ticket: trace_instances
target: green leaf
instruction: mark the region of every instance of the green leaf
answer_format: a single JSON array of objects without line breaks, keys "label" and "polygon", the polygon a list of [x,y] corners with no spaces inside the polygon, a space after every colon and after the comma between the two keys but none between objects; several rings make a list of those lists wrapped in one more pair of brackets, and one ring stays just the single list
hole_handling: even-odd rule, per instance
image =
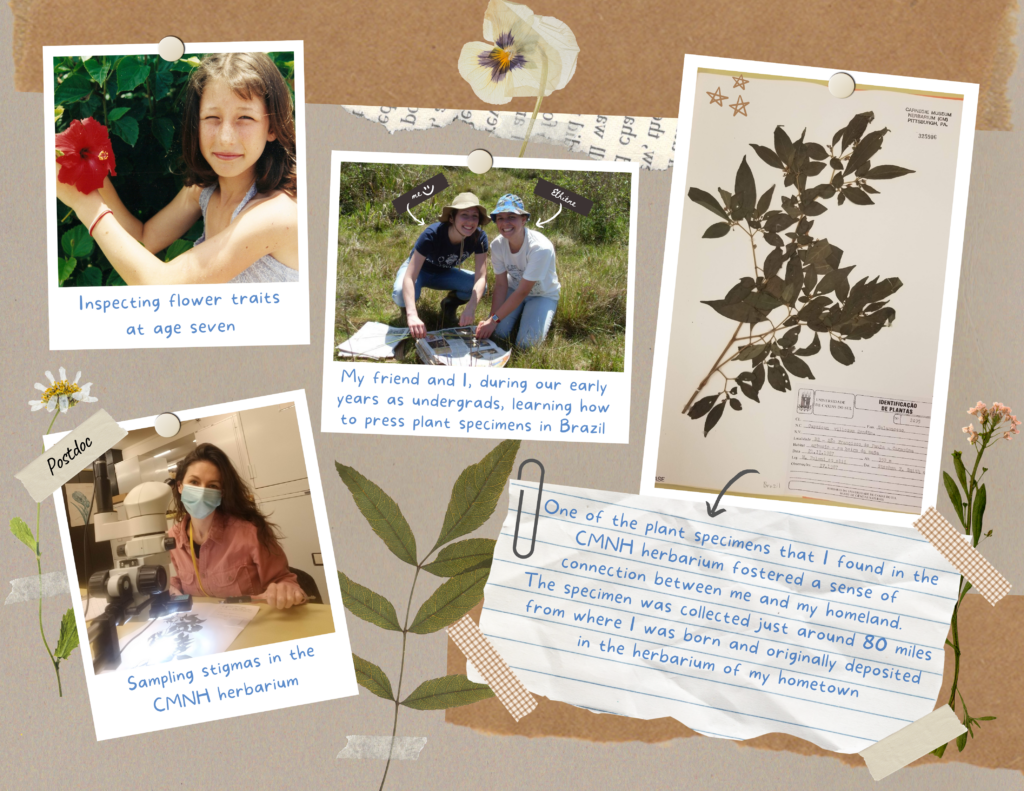
[{"label": "green leaf", "polygon": [[962,524],[964,524],[964,516],[963,501],[960,492],[952,478],[945,472],[943,472],[943,482],[950,500],[955,509]]},{"label": "green leaf", "polygon": [[184,252],[191,249],[194,245],[194,243],[186,239],[179,239],[170,245],[165,252],[165,262],[169,262]]},{"label": "green leaf", "polygon": [[122,93],[133,90],[144,82],[149,72],[149,66],[145,61],[141,61],[133,56],[126,56],[119,61],[116,68],[117,86],[117,92]]},{"label": "green leaf", "polygon": [[64,107],[57,105],[54,109],[54,121],[56,124],[60,120],[64,113]]},{"label": "green leaf", "polygon": [[830,352],[834,359],[840,363],[847,366],[855,363],[855,357],[849,346],[845,343],[834,338],[830,338]]},{"label": "green leaf", "polygon": [[899,177],[916,172],[902,167],[891,165],[881,165],[870,168],[862,177],[866,179],[890,179]]},{"label": "green leaf", "polygon": [[720,238],[725,236],[728,234],[731,227],[730,223],[726,222],[720,222],[709,226],[701,238]]},{"label": "green leaf", "polygon": [[118,120],[130,111],[130,107],[125,106],[114,108],[108,112],[107,117],[108,122],[112,123]]},{"label": "green leaf", "polygon": [[751,146],[762,160],[771,167],[779,169],[783,169],[783,164],[778,155],[769,148],[755,144],[751,144]]},{"label": "green leaf", "polygon": [[492,515],[503,492],[520,446],[520,440],[503,440],[479,462],[466,468],[461,474],[454,485],[442,527],[434,549],[471,532],[482,526]]},{"label": "green leaf", "polygon": [[443,584],[421,606],[409,630],[418,634],[427,634],[437,631],[458,621],[482,600],[484,588],[490,571],[489,567],[473,570],[452,578]]},{"label": "green leaf", "polygon": [[737,196],[741,196],[741,212],[744,217],[749,217],[753,214],[757,198],[756,184],[751,170],[744,155],[736,173],[734,191]]},{"label": "green leaf", "polygon": [[357,683],[367,689],[372,693],[380,697],[393,701],[394,695],[390,681],[384,671],[376,665],[352,653]]},{"label": "green leaf", "polygon": [[440,551],[435,561],[427,565],[423,566],[423,570],[440,577],[453,577],[478,567],[490,566],[493,556],[496,541],[492,539],[477,538],[466,540],[451,544]]},{"label": "green leaf", "polygon": [[814,379],[814,376],[806,362],[801,358],[793,354],[788,354],[781,357],[782,363],[789,372],[795,376],[807,379]]},{"label": "green leaf", "polygon": [[972,545],[977,546],[981,537],[983,517],[987,502],[987,496],[985,484],[982,484],[976,493],[972,508],[971,520],[972,534]]},{"label": "green leaf", "polygon": [[167,61],[161,61],[154,78],[154,86],[155,100],[159,100],[169,95],[173,86],[174,77],[170,69],[170,63],[165,68],[163,64]]},{"label": "green leaf", "polygon": [[703,398],[694,403],[686,414],[692,419],[699,419],[709,412],[719,398],[719,394],[715,394]]},{"label": "green leaf", "polygon": [[411,565],[417,565],[415,538],[405,518],[397,505],[385,492],[354,469],[336,462],[337,472],[350,491],[357,506],[374,531],[397,557]]},{"label": "green leaf", "polygon": [[77,261],[74,257],[66,258],[61,257],[58,261],[58,275],[59,283],[62,284],[69,278],[74,271],[77,265]]},{"label": "green leaf", "polygon": [[962,752],[966,745],[968,734],[966,731],[958,736],[956,740],[956,744],[958,751]]},{"label": "green leaf", "polygon": [[70,654],[79,644],[79,638],[73,609],[69,608],[62,618],[58,640],[54,653],[56,657],[63,660],[69,658]]},{"label": "green leaf", "polygon": [[494,696],[493,691],[486,685],[470,681],[465,675],[457,674],[424,681],[401,704],[416,710],[441,710],[471,704]]},{"label": "green leaf", "polygon": [[109,60],[105,57],[94,58],[90,57],[83,60],[83,64],[91,79],[102,86],[110,70]]},{"label": "green leaf", "polygon": [[73,228],[63,234],[61,240],[61,247],[67,256],[77,258],[88,256],[94,250],[94,241],[83,224],[76,224]]},{"label": "green leaf", "polygon": [[167,152],[171,149],[173,143],[174,129],[173,123],[167,118],[158,118],[153,120],[152,125],[152,130],[154,135]]},{"label": "green leaf", "polygon": [[122,139],[133,148],[139,137],[139,127],[138,122],[133,116],[124,116],[110,126],[111,132]]},{"label": "green leaf", "polygon": [[88,266],[81,270],[78,274],[75,285],[78,287],[94,287],[102,285],[102,272],[96,267],[92,266]]},{"label": "green leaf", "polygon": [[725,409],[725,400],[719,403],[709,412],[705,421],[704,431],[705,438],[719,421],[723,414]]},{"label": "green leaf", "polygon": [[952,454],[956,475],[962,487],[965,492],[969,490],[968,486],[966,470],[962,460],[962,452],[958,450]]},{"label": "green leaf", "polygon": [[116,270],[111,269],[107,276],[105,286],[126,286],[127,284]]},{"label": "green leaf", "polygon": [[939,758],[942,758],[948,744],[944,744],[932,751],[932,754]]},{"label": "green leaf", "polygon": [[394,606],[385,598],[365,587],[354,582],[343,573],[339,571],[339,580],[344,606],[356,616],[386,630],[402,631]]},{"label": "green leaf", "polygon": [[37,552],[37,544],[28,525],[19,517],[15,517],[10,520],[10,529],[12,534],[21,541],[35,553]]},{"label": "green leaf", "polygon": [[713,195],[694,187],[689,190],[687,194],[689,199],[697,203],[720,217],[724,220],[729,220],[729,217]]},{"label": "green leaf", "polygon": [[54,105],[65,105],[82,100],[92,92],[93,84],[87,75],[80,72],[74,72],[68,76],[55,88],[54,99]]}]

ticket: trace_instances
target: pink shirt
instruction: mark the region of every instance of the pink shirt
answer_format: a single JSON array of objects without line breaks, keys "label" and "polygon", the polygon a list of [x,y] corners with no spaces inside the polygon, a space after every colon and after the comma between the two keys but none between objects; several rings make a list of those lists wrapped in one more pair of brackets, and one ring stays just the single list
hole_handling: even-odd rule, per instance
[{"label": "pink shirt", "polygon": [[226,515],[218,508],[209,534],[199,550],[199,556],[196,561],[203,587],[201,591],[194,571],[188,533],[189,518],[175,524],[167,533],[176,540],[176,547],[169,552],[178,575],[170,579],[170,585],[183,593],[199,596],[208,595],[216,598],[262,594],[271,583],[290,583],[299,588],[296,575],[289,571],[287,559],[283,552],[276,554],[267,549],[258,539],[256,527],[251,523]]}]

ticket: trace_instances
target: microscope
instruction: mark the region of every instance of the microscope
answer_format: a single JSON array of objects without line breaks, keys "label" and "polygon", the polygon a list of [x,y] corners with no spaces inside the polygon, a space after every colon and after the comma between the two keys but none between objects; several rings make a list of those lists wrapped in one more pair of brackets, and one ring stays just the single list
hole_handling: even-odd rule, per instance
[{"label": "microscope", "polygon": [[125,518],[121,520],[114,510],[106,459],[98,459],[93,465],[95,485],[93,521],[96,541],[110,541],[115,563],[115,569],[96,572],[90,576],[88,584],[89,597],[107,600],[105,611],[89,623],[88,634],[96,673],[117,669],[121,660],[117,626],[138,618],[155,619],[177,612],[189,612],[193,606],[191,595],[172,596],[168,590],[170,577],[175,573],[168,551],[175,546],[174,539],[167,535],[166,512],[172,497],[170,486],[165,482],[147,481],[134,486],[124,500]]}]

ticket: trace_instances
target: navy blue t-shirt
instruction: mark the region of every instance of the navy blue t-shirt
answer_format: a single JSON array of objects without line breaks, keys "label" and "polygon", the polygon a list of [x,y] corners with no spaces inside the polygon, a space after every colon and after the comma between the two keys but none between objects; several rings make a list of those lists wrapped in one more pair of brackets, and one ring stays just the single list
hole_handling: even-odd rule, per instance
[{"label": "navy blue t-shirt", "polygon": [[436,222],[430,225],[420,234],[414,246],[414,252],[419,252],[425,259],[422,270],[427,272],[440,273],[451,268],[460,266],[470,256],[488,251],[488,237],[482,229],[478,229],[474,236],[467,237],[462,244],[452,244],[449,238],[447,223]]}]

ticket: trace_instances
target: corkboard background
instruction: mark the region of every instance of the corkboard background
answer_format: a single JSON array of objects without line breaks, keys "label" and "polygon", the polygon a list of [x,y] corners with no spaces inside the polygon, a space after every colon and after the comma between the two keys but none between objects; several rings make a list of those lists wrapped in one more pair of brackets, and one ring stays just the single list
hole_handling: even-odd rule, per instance
[{"label": "corkboard background", "polygon": [[[980,83],[978,130],[1010,130],[1011,116],[1006,87],[1017,57],[1011,40],[1016,28],[1016,0],[867,0],[852,2],[801,0],[767,3],[762,0],[620,0],[601,2],[590,0],[534,0],[533,10],[565,21],[575,33],[581,52],[577,73],[565,89],[544,100],[546,112],[667,117],[677,116],[683,53],[687,53]],[[15,85],[19,91],[42,91],[42,45],[154,43],[167,34],[187,42],[305,39],[307,98],[310,103],[494,110],[478,99],[454,67],[464,42],[481,41],[483,2],[438,3],[379,0],[345,3],[266,0],[258,4],[215,3],[208,0],[135,0],[129,13],[117,13],[109,0],[9,0],[14,16]],[[533,101],[521,97],[502,109],[532,110]]]},{"label": "corkboard background", "polygon": [[[482,108],[454,67],[462,43],[479,39],[484,0],[442,6],[391,2],[234,4],[16,0],[0,14],[0,91],[5,133],[0,306],[4,321],[0,510],[28,518],[31,504],[12,474],[29,461],[42,427],[25,405],[43,370],[63,365],[92,380],[102,407],[120,420],[304,387],[313,416],[320,412],[327,249],[329,160],[331,149],[457,154],[483,147],[498,156],[515,156],[519,146],[460,125],[396,136],[329,103]],[[153,42],[169,33],[200,41],[297,38],[306,40],[311,338],[309,346],[49,353],[46,323],[44,125],[41,91],[42,44]],[[1024,599],[1014,594],[993,608],[972,593],[964,607],[965,695],[975,715],[997,715],[961,757],[952,748],[941,764],[928,758],[876,785],[861,765],[785,737],[770,736],[745,744],[689,736],[686,728],[666,721],[607,725],[601,717],[547,701],[516,729],[492,700],[446,714],[403,710],[397,733],[429,740],[418,761],[392,764],[386,788],[404,791],[607,789],[866,791],[874,789],[1024,791],[1021,718]],[[963,4],[925,0],[753,4],[549,1],[532,7],[571,23],[583,51],[576,77],[544,107],[559,112],[675,116],[684,51],[981,82],[980,130],[1024,125],[1024,76],[1014,69],[1012,1]],[[390,734],[394,708],[363,690],[360,696],[97,744],[78,651],[62,669],[66,697],[58,700],[31,604],[0,607],[0,718],[7,730],[0,746],[4,788],[53,788],[378,788],[383,763],[335,759],[350,734]],[[1024,367],[1018,363],[1024,311],[1018,232],[1024,209],[1024,134],[984,131],[976,136],[943,453],[963,445],[961,406],[983,398],[1024,406]],[[334,460],[353,465],[396,497],[422,545],[435,539],[456,473],[494,447],[491,441],[322,434],[313,426],[338,566],[394,602],[405,603],[412,574],[373,536],[334,471]],[[519,458],[542,458],[554,483],[626,491],[638,491],[671,171],[641,173],[630,444],[621,446],[523,442]],[[1013,594],[1024,592],[1024,489],[1024,449],[1008,445],[986,478],[992,491],[986,522],[997,531],[983,551],[1015,586]],[[403,691],[459,667],[443,633],[411,637]],[[349,616],[352,647],[397,680],[400,638]],[[0,582],[36,573],[30,556],[10,537],[0,539]],[[42,506],[44,571],[61,571],[51,501]],[[69,601],[65,595],[45,601],[42,618],[51,635]],[[565,149],[530,143],[531,157],[566,157]],[[479,534],[497,536],[506,501]],[[417,608],[433,589],[421,581],[412,605]],[[520,98],[503,109],[528,111],[533,103]]]}]

